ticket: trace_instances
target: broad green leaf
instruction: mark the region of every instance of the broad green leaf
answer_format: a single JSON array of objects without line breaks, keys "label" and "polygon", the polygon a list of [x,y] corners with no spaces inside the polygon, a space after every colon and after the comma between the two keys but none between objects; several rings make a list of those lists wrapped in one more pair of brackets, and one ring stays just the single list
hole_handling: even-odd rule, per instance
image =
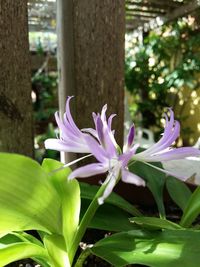
[{"label": "broad green leaf", "polygon": [[68,255],[66,251],[65,241],[63,237],[59,235],[46,235],[44,239],[44,243],[49,255],[49,256],[51,260],[51,266],[62,267],[71,267]]},{"label": "broad green leaf", "polygon": [[[127,201],[117,194],[113,192],[112,192],[110,196],[105,200],[106,203],[111,204],[125,211],[134,216],[140,216],[142,215],[138,209],[137,209]],[[81,196],[81,198],[86,199],[92,200],[96,194],[100,186],[92,185],[82,182],[80,182]]]},{"label": "broad green leaf", "polygon": [[[89,225],[89,228],[91,228],[109,231],[117,231],[115,232],[132,230],[138,228],[131,223],[129,221],[130,214],[115,206],[107,203],[104,203],[104,205],[101,205],[98,209]],[[83,216],[89,205],[90,201],[86,199],[82,199],[81,208],[81,216]]]},{"label": "broad green leaf", "polygon": [[68,250],[70,250],[71,242],[77,230],[79,224],[80,204],[81,206],[80,195],[80,191],[79,184],[77,180],[68,181],[67,178],[71,171],[70,168],[63,168],[58,171],[54,171],[64,167],[62,163],[55,160],[49,159],[44,159],[42,166],[49,175],[49,179],[51,180],[59,194],[61,198],[62,206],[62,214],[63,230],[63,234],[65,238]]},{"label": "broad green leaf", "polygon": [[[146,182],[147,187],[149,188],[153,195],[158,207],[159,213],[160,211],[161,216],[164,216],[165,214],[165,210],[163,200],[163,190],[165,182],[165,178],[166,178],[165,174],[158,170],[143,163],[139,162],[134,162],[134,164],[130,165],[129,170],[135,174],[136,174],[145,180]],[[151,165],[153,165],[156,167],[162,168],[162,167],[161,163],[151,163]]]},{"label": "broad green leaf", "polygon": [[[9,233],[13,236],[17,237],[20,241],[33,243],[43,247],[43,243],[38,239],[32,235],[25,232],[11,232],[13,233]],[[1,238],[0,240],[1,242]]]},{"label": "broad green leaf", "polygon": [[41,230],[47,232],[54,232],[59,233],[60,229],[60,198],[48,179],[46,174],[37,162],[25,156],[14,154],[0,153],[0,233],[12,231],[21,231],[33,229]]},{"label": "broad green leaf", "polygon": [[[7,235],[0,239],[0,248],[3,247],[5,247],[5,245],[12,245],[10,244],[25,242],[25,243],[29,242],[29,243],[41,246],[43,248],[44,248],[43,244],[36,238],[33,236],[27,233],[23,232],[14,232],[7,234]],[[41,266],[45,267],[49,267],[49,265],[45,259],[38,258],[33,256],[32,259],[36,262],[40,264]]]},{"label": "broad green leaf", "polygon": [[184,227],[190,227],[191,225],[200,213],[200,186],[196,188],[196,189],[191,196],[184,210],[181,220],[180,225]]},{"label": "broad green leaf", "polygon": [[154,217],[133,217],[135,218],[130,218],[130,222],[134,223],[141,226],[142,227],[152,230],[150,229],[170,229],[174,230],[179,229],[179,230],[183,228],[177,224],[165,219],[158,218]]},{"label": "broad green leaf", "polygon": [[197,267],[200,260],[200,231],[182,230],[167,230],[150,232],[139,230],[134,230],[132,231],[119,233],[103,239],[98,242],[91,248],[91,252],[107,261],[113,265],[118,267],[125,266],[129,264],[143,264],[152,267]]},{"label": "broad green leaf", "polygon": [[186,184],[185,184],[181,181],[171,176],[168,176],[166,180],[166,186],[169,194],[173,201],[184,211],[185,208],[192,194],[190,190]]},{"label": "broad green leaf", "polygon": [[0,266],[4,266],[15,261],[28,258],[37,257],[44,260],[46,262],[48,262],[48,256],[45,249],[40,246],[26,242],[18,242],[20,243],[15,243],[7,245],[2,245],[1,243],[0,252]]}]

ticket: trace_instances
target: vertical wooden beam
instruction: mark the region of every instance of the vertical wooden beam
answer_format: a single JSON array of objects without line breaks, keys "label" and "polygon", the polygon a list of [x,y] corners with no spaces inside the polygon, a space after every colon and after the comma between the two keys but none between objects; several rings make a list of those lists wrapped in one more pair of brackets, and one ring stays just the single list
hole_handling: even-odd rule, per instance
[{"label": "vertical wooden beam", "polygon": [[118,115],[114,122],[114,127],[116,130],[116,136],[119,143],[122,144],[123,140],[124,101],[124,48],[125,26],[125,1],[121,0],[116,1],[108,0],[95,0],[91,1],[85,0],[74,0],[74,40],[75,82],[75,90],[77,99],[76,104],[77,119],[80,127],[87,127],[91,126],[91,114],[94,110],[96,112],[101,110],[102,106],[106,103],[108,104],[108,113],[115,113]]},{"label": "vertical wooden beam", "polygon": [[[67,97],[75,94],[74,77],[74,53],[73,30],[73,0],[57,0],[57,34],[58,38],[57,55],[58,61],[59,93],[59,109],[61,115],[65,112],[65,105]],[[70,154],[61,152],[61,162],[68,162],[74,159],[74,156]]]},{"label": "vertical wooden beam", "polygon": [[91,114],[101,110],[102,106],[106,103],[108,104],[108,113],[115,113],[118,115],[113,127],[117,129],[116,133],[119,144],[122,144],[123,140],[124,98],[124,47],[125,25],[125,0],[114,1],[110,0],[95,0],[91,1],[85,0],[57,0],[57,7],[58,43],[58,58],[59,80],[59,101],[61,114],[64,112],[64,107],[67,95],[76,95],[72,102],[73,114],[80,128],[93,127]]},{"label": "vertical wooden beam", "polygon": [[29,156],[33,156],[33,137],[32,114],[31,89],[31,82],[30,61],[28,35],[27,1],[21,0],[11,1],[13,0],[0,0],[0,81],[0,151],[20,153]]}]

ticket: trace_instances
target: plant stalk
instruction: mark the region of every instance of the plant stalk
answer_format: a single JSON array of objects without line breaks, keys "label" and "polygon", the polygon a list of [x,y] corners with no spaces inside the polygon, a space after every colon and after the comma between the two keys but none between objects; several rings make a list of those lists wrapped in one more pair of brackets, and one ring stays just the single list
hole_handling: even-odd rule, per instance
[{"label": "plant stalk", "polygon": [[76,252],[83,237],[88,227],[88,226],[94,215],[99,206],[98,202],[98,198],[102,195],[106,187],[107,183],[107,181],[105,181],[97,192],[94,198],[90,204],[81,221],[77,232],[75,236],[69,253],[70,261],[72,263]]}]

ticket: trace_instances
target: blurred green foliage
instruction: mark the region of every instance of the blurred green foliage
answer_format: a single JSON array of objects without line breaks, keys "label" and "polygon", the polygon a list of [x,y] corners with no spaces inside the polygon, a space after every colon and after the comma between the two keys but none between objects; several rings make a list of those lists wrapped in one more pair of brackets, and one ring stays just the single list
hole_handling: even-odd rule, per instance
[{"label": "blurred green foliage", "polygon": [[55,138],[55,128],[53,123],[55,123],[54,114],[56,110],[58,110],[57,84],[57,73],[46,73],[42,72],[40,74],[33,76],[32,80],[33,100],[34,117],[35,125],[35,157],[37,161],[42,162],[43,158],[48,157],[55,159],[59,159],[59,154],[57,151],[49,150],[45,150],[44,145],[44,141],[48,138]]},{"label": "blurred green foliage", "polygon": [[57,74],[53,73],[53,74],[46,73],[42,73],[32,78],[32,85],[33,91],[35,94],[35,99],[33,104],[34,110],[34,115],[35,121],[39,121],[46,120],[53,114],[54,114],[57,109],[58,104],[56,103],[58,102],[57,97]]},{"label": "blurred green foliage", "polygon": [[[199,89],[200,82],[197,78],[200,71],[200,31],[196,28],[195,21],[184,18],[155,30],[143,35],[143,39],[127,36],[128,43],[126,51],[125,70],[125,79],[126,87],[133,97],[134,102],[130,108],[131,114],[134,119],[143,118],[137,122],[143,127],[148,128],[154,127],[154,131],[161,132],[161,123],[160,119],[166,107],[172,107],[173,109],[179,104],[182,96],[181,89],[184,87],[191,91],[188,95],[190,96],[192,91]],[[186,104],[189,99],[183,99],[182,105],[177,116],[179,120],[184,120],[183,112]],[[182,129],[188,132],[190,132],[190,129]]]}]

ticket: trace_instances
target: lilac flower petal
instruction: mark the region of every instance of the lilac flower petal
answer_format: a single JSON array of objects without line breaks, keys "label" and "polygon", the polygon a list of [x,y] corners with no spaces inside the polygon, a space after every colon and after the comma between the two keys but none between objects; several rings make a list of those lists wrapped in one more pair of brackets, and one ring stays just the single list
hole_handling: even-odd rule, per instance
[{"label": "lilac flower petal", "polygon": [[135,174],[134,174],[123,168],[122,171],[122,178],[121,178],[123,182],[137,185],[138,186],[145,186],[145,181],[141,178]]},{"label": "lilac flower petal", "polygon": [[168,134],[164,134],[162,138],[155,144],[154,149],[151,149],[151,153],[155,153],[164,149],[165,149],[173,144],[173,143],[178,137],[180,133],[180,125],[178,121],[175,121],[175,124],[173,130]]},{"label": "lilac flower petal", "polygon": [[135,156],[136,158],[137,154],[135,155],[135,153],[139,146],[137,143],[136,145],[135,145],[125,153],[124,153],[119,156],[119,159],[122,163],[122,165],[124,168],[133,157],[134,154]]},{"label": "lilac flower petal", "polygon": [[111,194],[116,183],[116,181],[115,177],[111,177],[110,180],[109,180],[107,185],[104,191],[102,196],[98,198],[98,201],[99,205],[102,205],[107,197]]},{"label": "lilac flower petal", "polygon": [[99,140],[103,147],[105,147],[105,138],[103,130],[103,123],[101,118],[99,117],[101,116],[97,116],[96,123],[96,129],[98,136]]},{"label": "lilac flower petal", "polygon": [[172,149],[167,152],[161,153],[154,155],[151,156],[148,161],[150,162],[155,161],[165,161],[181,159],[192,156],[200,156],[200,150],[192,147],[180,147],[182,148],[178,148]]},{"label": "lilac flower petal", "polygon": [[103,122],[100,116],[98,116],[97,119],[96,124],[97,126],[96,131],[97,129],[98,138],[101,144],[105,150],[108,158],[116,157],[117,153],[116,151],[116,147],[111,138],[112,133],[110,132],[109,131],[107,124],[103,124]]},{"label": "lilac flower petal", "polygon": [[111,131],[112,125],[112,121],[113,119],[116,115],[117,114],[113,114],[109,116],[111,117],[108,118],[108,127]]},{"label": "lilac flower petal", "polygon": [[78,168],[71,173],[68,177],[69,180],[73,179],[77,177],[83,178],[88,177],[99,174],[104,173],[108,170],[107,169],[103,164],[99,163],[93,163],[82,167]]},{"label": "lilac flower petal", "polygon": [[166,125],[163,136],[162,137],[157,143],[153,145],[149,148],[143,152],[139,153],[136,155],[139,160],[139,158],[142,160],[147,160],[148,157],[167,148],[172,145],[172,143],[176,140],[179,135],[180,131],[180,125],[178,121],[174,121],[174,114],[172,110],[170,110],[170,121],[167,121],[167,117],[166,120]]},{"label": "lilac flower petal", "polygon": [[130,129],[128,135],[128,140],[127,141],[128,147],[131,147],[133,143],[135,134],[135,129],[134,124],[133,124]]},{"label": "lilac flower petal", "polygon": [[92,137],[88,135],[88,137],[86,134],[85,139],[89,147],[91,152],[99,162],[104,163],[108,161],[108,159],[107,159],[105,151],[103,149],[96,140]]},{"label": "lilac flower petal", "polygon": [[60,130],[61,137],[65,140],[69,140],[69,139],[71,140],[81,142],[79,141],[80,139],[80,135],[77,135],[77,132],[76,134],[69,123],[67,124],[69,125],[64,125],[58,114],[58,112],[55,113],[55,118],[58,126]]},{"label": "lilac flower petal", "polygon": [[50,149],[60,151],[66,152],[83,153],[89,153],[90,151],[88,147],[84,145],[80,144],[68,144],[65,142],[59,139],[47,139],[45,142],[45,147],[46,149]]},{"label": "lilac flower petal", "polygon": [[106,122],[106,114],[107,108],[107,104],[105,104],[102,109],[101,114],[101,120],[104,122]]},{"label": "lilac flower petal", "polygon": [[70,103],[71,98],[73,98],[73,96],[71,96],[67,98],[66,105],[66,114],[67,120],[68,120],[70,124],[73,128],[75,132],[80,133],[80,131],[74,122],[74,121],[71,115],[69,103]]},{"label": "lilac flower petal", "polygon": [[98,200],[98,202],[100,205],[104,203],[104,201],[111,193],[119,177],[121,168],[122,166],[120,161],[117,161],[114,167],[110,170],[109,171],[108,177],[106,179],[104,183],[107,184],[102,196]]}]

